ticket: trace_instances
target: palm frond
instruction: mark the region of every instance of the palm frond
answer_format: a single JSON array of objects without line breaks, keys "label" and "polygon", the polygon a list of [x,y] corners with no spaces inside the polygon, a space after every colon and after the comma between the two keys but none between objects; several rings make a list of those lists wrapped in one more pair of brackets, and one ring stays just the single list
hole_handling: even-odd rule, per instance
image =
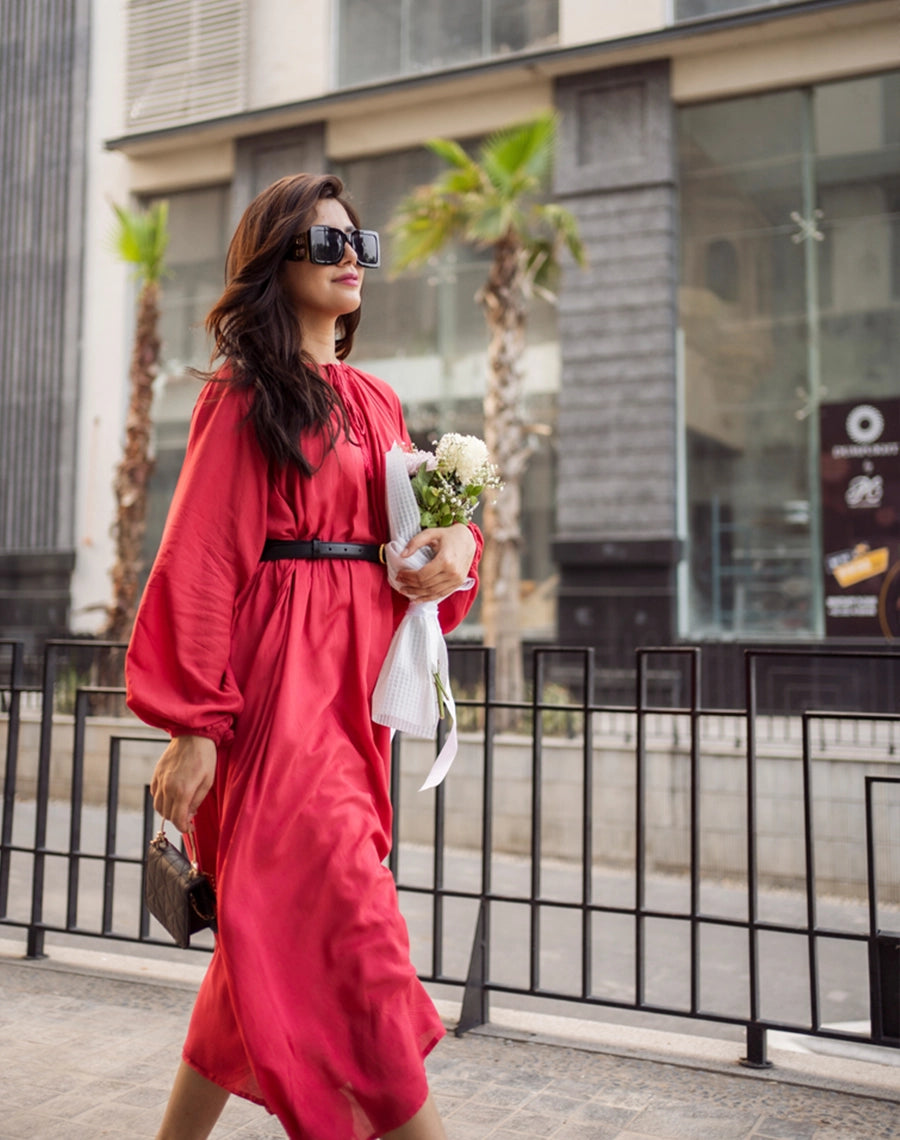
[{"label": "palm frond", "polygon": [[508,229],[507,213],[501,200],[496,197],[488,201],[482,200],[478,209],[470,211],[467,228],[469,239],[477,245],[483,247],[492,245],[501,239]]},{"label": "palm frond", "polygon": [[392,254],[392,270],[397,272],[425,263],[457,236],[463,225],[463,216],[457,195],[446,196],[431,185],[419,189],[402,201],[396,211],[388,231],[393,239]]},{"label": "palm frond", "polygon": [[165,254],[169,244],[168,221],[168,201],[159,200],[143,211],[130,211],[113,202],[112,207],[116,215],[117,222],[111,235],[111,244],[120,259],[136,267],[136,276],[145,283],[158,283],[165,274]]},{"label": "palm frond", "polygon": [[449,165],[459,169],[464,169],[475,165],[472,159],[462,147],[452,139],[435,138],[426,142],[425,146]]},{"label": "palm frond", "polygon": [[480,162],[494,186],[512,196],[537,192],[545,185],[551,173],[557,117],[549,111],[529,122],[500,130],[489,136],[480,150]]},{"label": "palm frond", "polygon": [[454,140],[432,139],[426,146],[450,168],[400,202],[390,229],[394,238],[393,267],[400,270],[423,264],[452,241],[460,240],[483,250],[511,235],[527,249],[534,249],[533,272],[548,280],[563,244],[580,265],[585,260],[574,217],[562,207],[541,202],[551,175],[557,116],[548,111],[533,120],[494,132],[481,147],[477,162]]},{"label": "palm frond", "polygon": [[527,275],[532,285],[533,292],[546,300],[555,296],[555,289],[559,278],[560,268],[556,253],[556,242],[549,238],[543,238],[529,245],[527,265]]},{"label": "palm frond", "polygon": [[440,193],[446,196],[461,195],[476,193],[482,190],[484,186],[484,180],[481,172],[477,166],[473,165],[463,169],[454,169],[439,177],[434,184],[435,189]]},{"label": "palm frond", "polygon": [[572,213],[567,209],[555,203],[545,203],[535,208],[543,223],[554,236],[558,246],[560,242],[565,245],[572,257],[578,265],[583,267],[588,263],[583,244],[580,238],[577,221]]}]

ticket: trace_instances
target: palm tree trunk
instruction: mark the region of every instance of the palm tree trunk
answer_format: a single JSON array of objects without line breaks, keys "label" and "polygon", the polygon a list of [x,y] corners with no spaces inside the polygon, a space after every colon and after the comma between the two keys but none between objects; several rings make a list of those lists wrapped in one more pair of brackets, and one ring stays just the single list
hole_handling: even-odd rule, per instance
[{"label": "palm tree trunk", "polygon": [[112,572],[113,600],[108,610],[103,636],[109,640],[127,641],[132,630],[139,598],[139,579],[142,547],[146,526],[148,484],[154,466],[150,450],[151,443],[153,383],[156,373],[160,347],[158,332],[158,284],[148,281],[142,288],[138,299],[134,343],[130,366],[130,400],[125,429],[125,444],[114,482],[117,508],[113,531],[115,538],[115,561]]},{"label": "palm tree trunk", "polygon": [[[487,387],[484,403],[485,441],[505,486],[494,503],[484,503],[485,552],[482,564],[482,614],[486,644],[497,649],[497,697],[502,701],[520,701],[525,693],[519,618],[521,531],[521,481],[529,454],[521,413],[523,378],[522,365],[526,306],[523,251],[516,237],[508,236],[496,244],[489,278],[480,295],[490,334]],[[515,716],[500,716],[497,724],[510,725]]]}]

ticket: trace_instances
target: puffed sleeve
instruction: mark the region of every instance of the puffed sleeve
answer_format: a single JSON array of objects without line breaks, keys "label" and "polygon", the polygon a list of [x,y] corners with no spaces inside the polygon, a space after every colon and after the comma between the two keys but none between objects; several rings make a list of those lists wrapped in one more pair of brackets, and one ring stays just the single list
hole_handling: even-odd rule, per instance
[{"label": "puffed sleeve", "polygon": [[266,533],[268,465],[246,416],[248,398],[229,389],[224,383],[213,381],[202,390],[193,413],[187,450],[155,562],[143,594],[126,658],[127,705],[143,720],[176,736],[189,734],[207,736],[219,744],[227,739],[244,702],[229,667],[232,620],[236,602],[257,568]]}]

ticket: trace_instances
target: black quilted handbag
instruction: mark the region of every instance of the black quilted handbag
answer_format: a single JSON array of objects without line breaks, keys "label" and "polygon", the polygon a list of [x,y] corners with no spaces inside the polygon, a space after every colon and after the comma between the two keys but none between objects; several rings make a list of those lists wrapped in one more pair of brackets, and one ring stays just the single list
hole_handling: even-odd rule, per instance
[{"label": "black quilted handbag", "polygon": [[149,845],[145,871],[145,902],[148,910],[165,928],[179,947],[188,948],[191,935],[207,927],[216,930],[216,899],[213,885],[208,876],[201,872],[193,851],[190,859],[168,841],[163,827]]}]

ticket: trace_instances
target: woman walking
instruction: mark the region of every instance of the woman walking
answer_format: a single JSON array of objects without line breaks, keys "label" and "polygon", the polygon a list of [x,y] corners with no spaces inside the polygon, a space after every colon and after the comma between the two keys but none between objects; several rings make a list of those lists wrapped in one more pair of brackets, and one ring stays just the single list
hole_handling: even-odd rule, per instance
[{"label": "woman walking", "polygon": [[385,860],[390,845],[389,732],[370,720],[371,694],[393,633],[409,601],[438,600],[445,630],[459,624],[473,601],[474,591],[453,592],[475,571],[482,541],[476,528],[461,525],[421,531],[404,553],[429,545],[435,556],[421,571],[404,571],[391,589],[378,550],[388,539],[383,480],[384,456],[394,442],[409,442],[398,399],[386,384],[346,364],[358,323],[364,272],[379,263],[378,235],[362,230],[338,178],[300,174],[276,181],[247,208],[228,250],[225,291],[206,321],[223,364],[197,398],[185,462],[130,644],[126,666],[129,706],[144,720],[173,737],[156,767],[151,787],[156,810],[184,832],[193,826],[203,868],[213,873],[219,901],[216,949],[197,998],[174,1087],[157,1140],[203,1140],[211,1131],[230,1092],[257,1101],[278,1116],[291,1140],[440,1140],[445,1134],[427,1087],[423,1060],[445,1031],[410,962],[408,937]]}]

